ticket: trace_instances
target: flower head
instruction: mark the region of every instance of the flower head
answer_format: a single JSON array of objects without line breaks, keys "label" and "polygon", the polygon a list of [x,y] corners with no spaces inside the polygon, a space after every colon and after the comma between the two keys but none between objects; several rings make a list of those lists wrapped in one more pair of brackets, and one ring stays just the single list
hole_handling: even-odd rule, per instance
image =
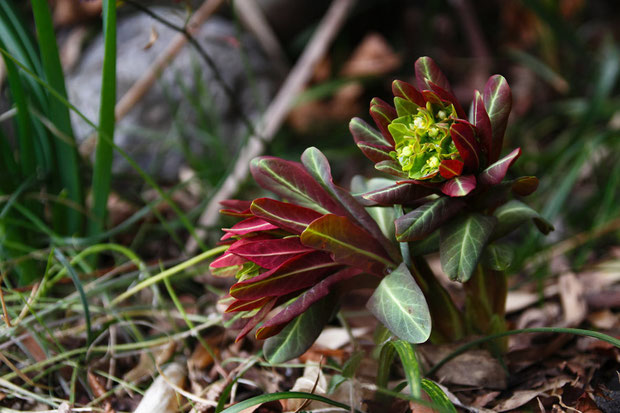
[{"label": "flower head", "polygon": [[462,197],[482,191],[501,182],[512,164],[520,156],[520,149],[516,149],[503,159],[499,160],[506,125],[511,106],[511,93],[505,79],[497,74],[488,80],[483,94],[475,92],[469,119],[454,95],[446,78],[431,58],[423,57],[415,62],[417,87],[399,80],[393,81],[394,107],[378,98],[371,100],[370,113],[380,131],[376,130],[359,118],[351,120],[350,128],[356,143],[367,157],[374,161],[377,169],[395,176],[400,179],[394,186],[363,196],[368,201],[381,204],[406,204],[433,193],[447,195],[451,197]]}]

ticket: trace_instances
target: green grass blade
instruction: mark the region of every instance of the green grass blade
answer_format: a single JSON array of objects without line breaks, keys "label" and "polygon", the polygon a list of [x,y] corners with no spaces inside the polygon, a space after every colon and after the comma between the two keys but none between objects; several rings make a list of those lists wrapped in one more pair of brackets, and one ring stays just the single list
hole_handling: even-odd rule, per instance
[{"label": "green grass blade", "polygon": [[[202,250],[207,250],[207,247],[197,234],[195,229],[188,218],[173,200],[170,195],[163,191],[161,187],[137,164],[135,160],[128,155],[124,150],[113,143],[106,134],[101,134],[102,137],[110,142],[115,150],[121,155],[149,186],[155,189],[158,193],[178,216],[183,226],[196,241]],[[14,63],[25,73],[43,87],[54,97],[60,101],[61,103],[74,112],[90,126],[99,132],[101,132],[100,128],[77,108],[42,79],[35,73],[16,59],[4,49],[0,47],[0,53],[6,58],[10,60]]]},{"label": "green grass blade", "polygon": [[[32,0],[31,2],[44,73],[49,86],[66,100],[66,91],[63,72],[60,61],[50,9],[47,0]],[[83,197],[79,169],[78,156],[75,142],[69,144],[59,139],[55,139],[54,144],[56,151],[58,189],[65,190],[69,199],[79,205],[83,205]],[[49,116],[59,130],[66,135],[74,137],[70,121],[69,108],[53,94],[49,94]],[[58,207],[55,225],[58,231],[67,234],[81,233],[83,217],[77,211],[62,207]]]},{"label": "green grass blade", "polygon": [[116,86],[116,0],[104,0],[103,5],[104,58],[103,65],[99,125],[100,129],[96,147],[92,186],[93,205],[92,210],[93,219],[89,221],[87,235],[95,235],[102,231],[105,224],[108,197],[110,190],[111,172],[113,157],[113,141],[115,121]]},{"label": "green grass blade", "polygon": [[452,403],[448,398],[442,389],[434,382],[430,380],[426,379],[422,379],[421,384],[424,391],[429,397],[433,402],[435,406],[439,407],[439,410],[448,413],[457,413],[456,409]]},{"label": "green grass blade", "polygon": [[510,331],[494,334],[478,339],[474,340],[459,347],[431,368],[427,373],[428,377],[432,375],[436,372],[446,363],[461,354],[469,350],[477,347],[481,344],[504,337],[512,335],[528,333],[548,333],[571,334],[592,337],[611,344],[620,349],[620,340],[605,334],[595,331],[572,328],[550,327],[538,327],[536,328],[528,328]]},{"label": "green grass blade", "polygon": [[[21,77],[15,64],[8,59],[4,59],[7,73],[7,78],[12,99],[17,110],[16,122],[17,124],[19,155],[19,161],[22,174],[27,177],[35,175],[37,166],[32,127],[32,120],[28,108],[27,96],[22,81]],[[0,46],[4,47],[4,43],[0,39]]]},{"label": "green grass blade", "polygon": [[347,405],[316,394],[303,392],[280,392],[276,393],[268,394],[253,397],[229,407],[221,413],[238,413],[250,407],[259,405],[267,402],[288,399],[305,399],[318,401],[353,412],[362,413],[358,410],[354,409]]}]

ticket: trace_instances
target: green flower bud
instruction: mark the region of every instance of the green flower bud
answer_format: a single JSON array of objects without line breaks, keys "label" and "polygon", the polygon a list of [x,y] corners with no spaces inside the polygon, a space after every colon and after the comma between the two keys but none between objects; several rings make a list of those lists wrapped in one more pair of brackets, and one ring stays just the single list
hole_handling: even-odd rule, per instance
[{"label": "green flower bud", "polygon": [[399,104],[399,117],[393,120],[388,128],[395,141],[395,151],[391,152],[391,156],[400,164],[402,171],[407,173],[410,179],[431,179],[438,180],[442,179],[438,174],[441,161],[445,159],[460,159],[458,152],[450,136],[450,128],[457,116],[453,105],[445,106],[427,102],[426,107],[405,107]]}]

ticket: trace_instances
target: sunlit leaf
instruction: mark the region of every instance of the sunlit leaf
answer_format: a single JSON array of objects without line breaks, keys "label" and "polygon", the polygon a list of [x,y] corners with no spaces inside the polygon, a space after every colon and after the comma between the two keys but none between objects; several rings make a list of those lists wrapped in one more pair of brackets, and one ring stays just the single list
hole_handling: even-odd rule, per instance
[{"label": "sunlit leaf", "polygon": [[427,303],[422,292],[405,264],[403,262],[399,267],[383,279],[367,303],[367,307],[394,335],[403,340],[413,343],[420,343],[425,341],[430,337],[431,327],[431,319]]},{"label": "sunlit leaf", "polygon": [[269,270],[278,267],[290,258],[303,253],[312,251],[312,249],[301,244],[298,237],[289,237],[282,239],[260,240],[252,242],[248,242],[241,244],[236,243],[231,246],[227,252],[235,254],[255,263],[261,267]]},{"label": "sunlit leaf", "polygon": [[301,236],[301,242],[305,245],[330,252],[336,262],[353,266],[378,275],[382,275],[386,269],[394,266],[392,260],[385,251],[369,233],[355,225],[348,218],[328,214],[312,222]]},{"label": "sunlit leaf", "polygon": [[330,165],[325,155],[316,148],[310,147],[304,151],[301,157],[302,163],[306,169],[318,183],[320,183],[329,194],[340,203],[347,212],[352,221],[368,232],[383,248],[388,254],[396,259],[399,257],[399,253],[393,243],[384,236],[376,221],[371,217],[363,206],[347,191],[335,184],[332,177]]},{"label": "sunlit leaf", "polygon": [[301,164],[294,162],[284,160],[279,158],[266,156],[253,159],[251,163],[250,169],[254,178],[258,184],[288,200],[293,201],[298,204],[315,210],[322,213],[329,213],[342,214],[344,211],[310,175],[306,171]]},{"label": "sunlit leaf", "polygon": [[440,260],[444,271],[450,279],[462,282],[466,282],[472,275],[496,224],[496,218],[477,213],[473,213],[448,224],[440,229]]},{"label": "sunlit leaf", "polygon": [[310,223],[321,216],[322,214],[311,209],[288,203],[278,201],[268,198],[260,198],[253,201],[251,207],[251,212],[256,216],[283,229],[300,235]]}]

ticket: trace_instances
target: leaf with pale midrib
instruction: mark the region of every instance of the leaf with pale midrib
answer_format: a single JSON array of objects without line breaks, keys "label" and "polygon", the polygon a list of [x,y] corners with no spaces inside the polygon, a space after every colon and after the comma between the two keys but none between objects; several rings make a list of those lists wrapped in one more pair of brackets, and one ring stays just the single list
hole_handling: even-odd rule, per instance
[{"label": "leaf with pale midrib", "polygon": [[275,364],[284,362],[299,356],[305,352],[314,342],[321,332],[324,326],[330,319],[334,313],[337,306],[337,301],[335,297],[330,295],[313,304],[309,309],[297,317],[278,334],[265,340],[263,348],[264,355],[268,362]]},{"label": "leaf with pale midrib", "polygon": [[394,335],[403,340],[414,343],[420,343],[425,341],[429,338],[431,330],[431,320],[428,306],[422,292],[404,262],[399,267],[383,279],[367,303],[367,307]]},{"label": "leaf with pale midrib", "polygon": [[485,246],[491,235],[497,221],[495,217],[486,216],[478,213],[472,213],[463,218],[451,223],[440,229],[440,259],[443,270],[448,275],[451,280],[465,282],[470,279],[479,261]]}]

